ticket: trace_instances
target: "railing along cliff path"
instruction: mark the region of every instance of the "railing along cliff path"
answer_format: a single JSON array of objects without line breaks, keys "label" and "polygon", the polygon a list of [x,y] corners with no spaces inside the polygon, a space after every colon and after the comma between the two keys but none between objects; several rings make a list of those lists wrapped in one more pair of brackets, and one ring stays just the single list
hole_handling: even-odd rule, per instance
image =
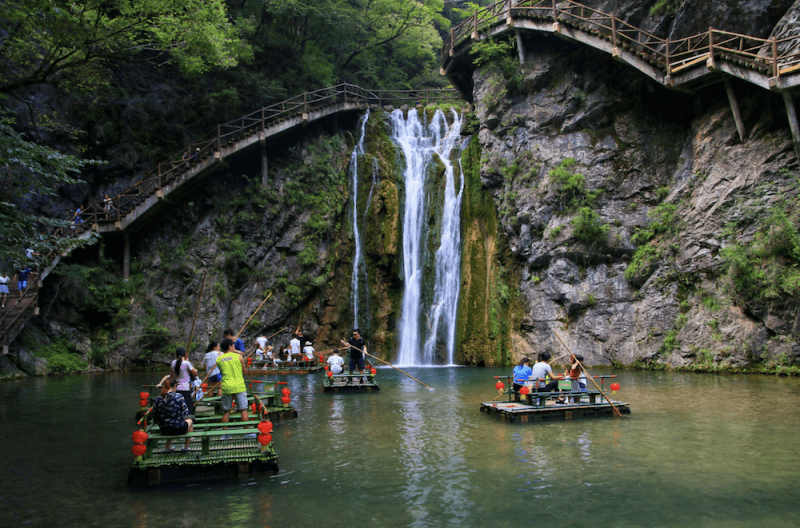
[{"label": "railing along cliff path", "polygon": [[712,28],[700,34],[675,40],[655,36],[618,18],[612,13],[606,13],[571,0],[502,0],[477,11],[467,20],[451,29],[442,48],[442,73],[451,78],[458,87],[458,80],[452,68],[456,58],[467,52],[471,42],[512,31],[527,30],[556,36],[581,43],[611,54],[614,58],[630,65],[667,87],[679,89],[688,88],[700,78],[721,73],[736,77],[765,89],[783,91],[796,87],[800,82],[800,52],[796,51],[797,37],[763,39]]}]

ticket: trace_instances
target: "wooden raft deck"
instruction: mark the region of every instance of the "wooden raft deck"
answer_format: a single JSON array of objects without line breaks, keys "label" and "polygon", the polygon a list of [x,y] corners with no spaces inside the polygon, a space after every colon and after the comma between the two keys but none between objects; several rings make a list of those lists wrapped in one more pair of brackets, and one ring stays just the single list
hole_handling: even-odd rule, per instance
[{"label": "wooden raft deck", "polygon": [[521,394],[513,390],[513,376],[495,376],[495,379],[505,380],[505,385],[501,382],[497,386],[507,397],[507,401],[497,401],[493,400],[481,403],[480,412],[496,415],[506,421],[516,421],[525,422],[532,421],[563,420],[600,416],[615,416],[614,406],[618,409],[620,414],[631,414],[629,403],[612,400],[609,402],[604,395],[609,395],[608,389],[602,389],[605,380],[615,378],[615,375],[592,376],[593,380],[601,380],[597,389],[572,390],[572,381],[559,381],[560,390],[552,392],[537,392]]},{"label": "wooden raft deck", "polygon": [[[501,417],[505,421],[517,421],[522,422],[556,420],[564,420],[600,416],[610,416],[616,414],[608,402],[599,400],[595,403],[577,403],[555,404],[552,400],[543,406],[525,402],[482,402],[480,411]],[[630,414],[629,403],[611,400],[622,414]]]},{"label": "wooden raft deck", "polygon": [[[354,393],[379,391],[380,389],[373,375],[368,374],[364,375],[358,374],[336,374],[331,377],[325,376],[323,383],[323,391],[335,393]],[[366,377],[366,380],[361,379]]]},{"label": "wooden raft deck", "polygon": [[[248,476],[256,474],[274,474],[278,472],[278,458],[273,445],[271,433],[273,426],[269,415],[281,417],[288,413],[298,416],[296,411],[287,405],[280,407],[275,406],[275,386],[266,394],[251,394],[248,398],[249,410],[251,419],[245,422],[237,420],[238,411],[234,410],[228,423],[221,423],[222,412],[219,397],[210,397],[201,401],[195,409],[193,431],[184,435],[174,436],[162,435],[157,423],[152,423],[152,417],[147,415],[138,422],[141,428],[133,434],[134,445],[132,449],[135,458],[128,475],[128,482],[132,485],[150,485]],[[171,439],[171,450],[166,449],[166,441]],[[190,441],[188,449],[183,449],[187,437]],[[143,435],[145,440],[137,439],[137,435]]]},{"label": "wooden raft deck", "polygon": [[[128,476],[128,482],[132,485],[149,485],[228,478],[241,478],[256,474],[276,474],[278,470],[278,457],[271,442],[265,446],[260,445],[257,439],[259,431],[256,427],[257,422],[248,422],[243,429],[241,423],[231,422],[227,431],[221,430],[222,424],[215,424],[215,427],[199,428],[189,435],[192,439],[188,451],[181,450],[186,436],[171,437],[173,451],[164,450],[166,438],[159,434],[157,426],[153,426],[148,432],[147,453],[143,456],[135,459]],[[238,429],[232,428],[239,425]]]}]

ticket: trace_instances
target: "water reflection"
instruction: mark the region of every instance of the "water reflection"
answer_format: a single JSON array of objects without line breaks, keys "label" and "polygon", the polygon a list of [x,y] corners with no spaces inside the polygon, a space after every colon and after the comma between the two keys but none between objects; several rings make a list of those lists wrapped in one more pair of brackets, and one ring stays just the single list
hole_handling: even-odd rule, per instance
[{"label": "water reflection", "polygon": [[506,423],[478,411],[478,403],[496,396],[492,376],[506,372],[498,369],[413,369],[409,373],[437,390],[431,391],[391,369],[379,370],[380,392],[354,395],[322,393],[321,376],[284,376],[299,418],[276,425],[273,435],[282,472],[274,477],[135,490],[126,487],[134,415],[141,384],[152,382],[152,375],[121,374],[28,380],[0,384],[0,450],[5,456],[0,471],[0,525],[157,527],[179,518],[181,526],[313,526],[321,524],[348,526],[480,526],[541,524],[542,519],[579,526],[798,526],[800,497],[796,492],[796,461],[800,451],[800,380],[786,378],[622,372],[618,378],[623,387],[618,397],[632,403],[632,416],[622,419],[608,418],[533,424]]}]

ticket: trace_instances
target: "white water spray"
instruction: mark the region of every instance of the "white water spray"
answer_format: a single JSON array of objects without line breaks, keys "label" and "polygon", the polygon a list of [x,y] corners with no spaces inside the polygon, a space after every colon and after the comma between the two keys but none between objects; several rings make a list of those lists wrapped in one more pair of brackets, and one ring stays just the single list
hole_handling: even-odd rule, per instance
[{"label": "white water spray", "polygon": [[[351,281],[351,299],[353,310],[353,327],[358,328],[360,324],[359,318],[360,298],[360,278],[363,261],[363,250],[359,225],[358,202],[358,157],[364,154],[364,142],[366,126],[370,113],[368,109],[360,121],[361,128],[359,140],[351,155],[350,165],[351,187],[352,192],[350,198],[353,205],[352,214],[352,225],[355,247],[355,251]],[[367,283],[365,278],[364,283],[366,287]],[[372,176],[374,181],[375,175]]]},{"label": "white water spray", "polygon": [[[419,120],[418,112],[410,110],[405,118],[402,111],[396,110],[391,114],[392,138],[404,154],[406,164],[403,173],[405,188],[405,199],[403,223],[403,262],[404,290],[401,308],[398,365],[434,365],[436,345],[441,327],[445,337],[448,363],[452,363],[454,354],[456,317],[460,279],[460,208],[463,189],[463,179],[459,178],[458,193],[456,189],[454,169],[450,156],[460,135],[461,117],[453,111],[453,123],[449,126],[442,110],[437,110],[430,124],[425,127]],[[425,215],[427,204],[425,190],[429,169],[436,155],[445,168],[446,185],[440,245],[435,255],[435,286],[432,305],[429,309],[423,306],[422,286],[425,252]]]}]

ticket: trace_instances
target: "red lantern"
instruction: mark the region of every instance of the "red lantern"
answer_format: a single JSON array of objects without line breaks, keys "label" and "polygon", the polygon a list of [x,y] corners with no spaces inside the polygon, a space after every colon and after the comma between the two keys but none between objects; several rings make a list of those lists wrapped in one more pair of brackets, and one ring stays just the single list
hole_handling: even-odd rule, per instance
[{"label": "red lantern", "polygon": [[141,407],[146,407],[148,404],[148,400],[144,399],[143,399],[139,401]]},{"label": "red lantern", "polygon": [[271,421],[261,421],[258,425],[257,427],[259,431],[263,434],[265,434],[270,433],[273,429],[273,425]]},{"label": "red lantern", "polygon": [[208,385],[207,383],[203,383],[201,386],[201,387],[203,391],[207,391],[208,389]]},{"label": "red lantern", "polygon": [[370,371],[371,375],[373,375],[374,376],[377,372],[378,371],[374,368],[373,367]]},{"label": "red lantern", "polygon": [[257,438],[258,442],[262,445],[267,445],[272,442],[272,438],[271,434],[267,433],[265,434],[259,434]]},{"label": "red lantern", "polygon": [[318,361],[321,363],[325,362],[324,361],[324,356],[320,355],[319,357],[318,355]]},{"label": "red lantern", "polygon": [[147,441],[148,437],[147,433],[145,431],[141,430],[136,430],[132,435],[133,442],[137,444],[143,444]]},{"label": "red lantern", "polygon": [[331,371],[327,371],[327,376],[330,378],[332,378],[333,374],[333,372]]},{"label": "red lantern", "polygon": [[327,365],[325,365],[324,368],[325,371],[328,371],[329,370],[329,366]]},{"label": "red lantern", "polygon": [[254,413],[257,412],[256,409],[256,405],[254,402],[251,406],[251,409]]},{"label": "red lantern", "polygon": [[140,400],[147,399],[148,399],[150,395],[148,392],[143,391],[139,393]]},{"label": "red lantern", "polygon": [[530,389],[526,386],[522,386],[519,391],[521,395],[526,395],[530,393]]},{"label": "red lantern", "polygon": [[134,456],[138,457],[142,456],[146,453],[147,449],[146,445],[142,444],[135,444],[131,447],[131,451]]},{"label": "red lantern", "polygon": [[501,381],[498,381],[495,386],[497,390],[502,390],[505,388],[505,384]]},{"label": "red lantern", "polygon": [[291,400],[288,396],[283,396],[281,399],[281,401],[285,404],[289,404]]},{"label": "red lantern", "polygon": [[288,388],[283,388],[281,392],[284,396],[290,396],[291,392]]},{"label": "red lantern", "polygon": [[620,384],[616,382],[615,382],[611,384],[610,387],[613,392],[619,391],[620,389]]},{"label": "red lantern", "polygon": [[248,357],[247,360],[247,365],[250,366],[251,366],[253,362],[253,358],[252,357]]}]

